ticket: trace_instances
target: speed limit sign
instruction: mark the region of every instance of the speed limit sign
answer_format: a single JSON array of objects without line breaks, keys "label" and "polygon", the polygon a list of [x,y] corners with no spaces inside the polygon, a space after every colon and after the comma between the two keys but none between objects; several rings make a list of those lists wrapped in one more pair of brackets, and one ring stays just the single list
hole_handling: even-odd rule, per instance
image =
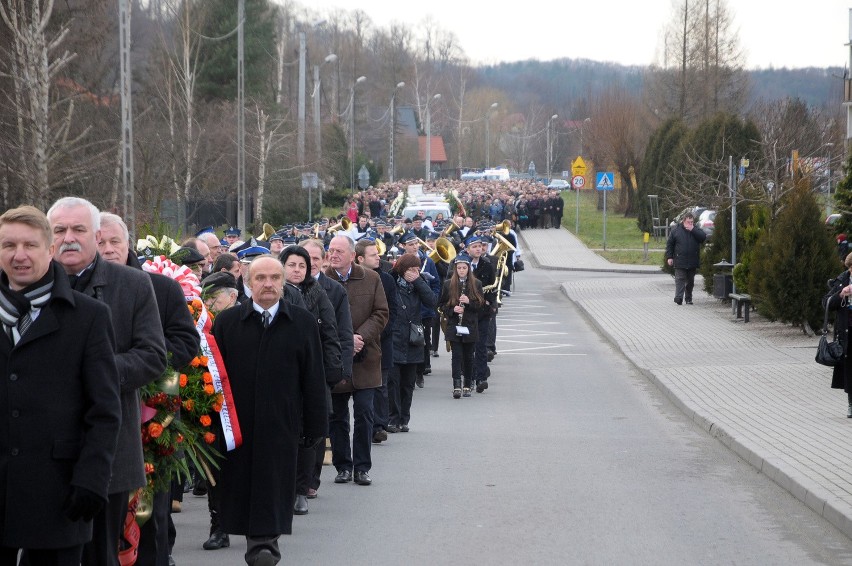
[{"label": "speed limit sign", "polygon": [[572,178],[572,186],[576,189],[581,189],[584,187],[585,183],[585,177],[580,175],[577,175]]}]

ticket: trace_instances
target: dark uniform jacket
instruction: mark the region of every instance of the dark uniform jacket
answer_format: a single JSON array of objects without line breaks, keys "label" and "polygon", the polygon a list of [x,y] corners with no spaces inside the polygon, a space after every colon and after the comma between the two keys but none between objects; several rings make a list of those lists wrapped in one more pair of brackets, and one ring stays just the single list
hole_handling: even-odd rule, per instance
[{"label": "dark uniform jacket", "polygon": [[[484,255],[479,258],[476,268],[474,270],[474,274],[481,283],[484,288],[494,284],[496,277],[495,269],[487,255]],[[480,319],[488,318],[496,311],[497,295],[498,290],[496,288],[489,291],[484,292],[486,304],[481,307],[478,313]]]},{"label": "dark uniform jacket", "polygon": [[[6,336],[0,336],[0,399],[4,400],[0,424],[0,546],[19,548],[60,548],[81,545],[92,538],[92,522],[68,521],[62,509],[72,486],[84,487],[106,500],[121,418],[118,375],[114,352],[114,341],[108,308],[101,303],[72,291],[66,274],[58,263],[53,262],[54,283],[51,298],[15,347]],[[138,425],[135,437],[142,439]]]},{"label": "dark uniform jacket", "polygon": [[[438,301],[438,308],[447,322],[446,326],[445,335],[447,341],[454,342],[476,343],[478,336],[478,324],[479,312],[483,306],[481,302],[476,300],[467,292],[470,301],[466,306],[460,322],[459,321],[459,315],[453,311],[456,304],[449,302],[449,288],[450,280],[448,279],[444,284],[442,290],[441,295]],[[469,331],[469,335],[456,335],[456,326],[463,326],[467,327]],[[476,285],[482,295],[482,283],[476,280]]]},{"label": "dark uniform jacket", "polygon": [[307,310],[291,306],[281,299],[278,312],[268,328],[263,328],[261,317],[250,302],[223,311],[215,319],[212,332],[220,349],[229,378],[243,439],[241,446],[227,453],[221,467],[220,490],[220,519],[223,530],[228,533],[259,536],[291,533],[296,476],[296,461],[300,435],[318,440],[327,434],[327,415],[322,350],[317,322]]},{"label": "dark uniform jacket", "polygon": [[345,288],[337,282],[320,272],[318,276],[317,281],[324,290],[334,309],[336,322],[336,326],[341,352],[342,375],[346,379],[350,379],[352,374],[352,361],[354,353],[352,322],[348,298]]}]

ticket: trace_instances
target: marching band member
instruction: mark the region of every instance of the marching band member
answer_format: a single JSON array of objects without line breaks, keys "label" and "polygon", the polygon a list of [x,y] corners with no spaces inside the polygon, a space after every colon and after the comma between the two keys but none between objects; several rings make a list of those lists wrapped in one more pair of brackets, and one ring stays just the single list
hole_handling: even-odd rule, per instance
[{"label": "marching band member", "polygon": [[[452,344],[452,359],[453,398],[471,397],[474,352],[478,336],[478,325],[479,313],[484,303],[482,285],[470,269],[471,259],[469,255],[462,253],[455,258],[451,277],[443,284],[438,306],[447,323],[445,339]],[[462,390],[462,374],[464,381]]]}]

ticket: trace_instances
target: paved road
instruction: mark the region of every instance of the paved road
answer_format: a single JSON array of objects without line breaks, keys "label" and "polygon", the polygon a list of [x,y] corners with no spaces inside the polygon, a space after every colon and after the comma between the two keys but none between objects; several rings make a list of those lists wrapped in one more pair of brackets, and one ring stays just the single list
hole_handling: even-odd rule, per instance
[{"label": "paved road", "polygon": [[[842,534],[695,425],[611,345],[563,294],[559,285],[571,277],[577,285],[615,284],[633,276],[617,274],[598,276],[529,269],[521,277],[521,285],[503,309],[490,390],[470,399],[450,399],[449,355],[442,349],[424,388],[415,392],[410,433],[392,435],[388,442],[374,448],[373,486],[333,485],[333,469],[325,468],[319,498],[311,502],[311,514],[295,518],[293,537],[282,537],[286,563],[390,565],[405,564],[852,564],[852,543]],[[175,516],[179,541],[174,553],[178,565],[241,564],[245,541],[235,536],[232,549],[210,552],[199,549],[206,536],[205,499],[188,496],[182,513]]]}]

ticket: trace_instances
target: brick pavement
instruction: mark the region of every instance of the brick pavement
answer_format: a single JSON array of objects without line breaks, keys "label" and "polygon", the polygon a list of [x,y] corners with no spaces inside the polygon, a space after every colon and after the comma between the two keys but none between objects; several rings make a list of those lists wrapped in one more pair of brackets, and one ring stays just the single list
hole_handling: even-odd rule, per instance
[{"label": "brick pavement", "polygon": [[[852,421],[846,418],[846,395],[830,388],[831,370],[812,361],[818,339],[804,335],[800,329],[767,321],[754,312],[748,325],[734,319],[730,307],[705,293],[697,276],[693,306],[673,304],[674,280],[670,275],[648,273],[648,277],[583,279],[562,284],[562,290],[615,346],[686,415],[749,463],[852,538]],[[613,272],[634,272],[638,270],[589,257],[590,252],[566,230],[534,230],[521,233],[522,243],[532,265],[547,269]]]}]

